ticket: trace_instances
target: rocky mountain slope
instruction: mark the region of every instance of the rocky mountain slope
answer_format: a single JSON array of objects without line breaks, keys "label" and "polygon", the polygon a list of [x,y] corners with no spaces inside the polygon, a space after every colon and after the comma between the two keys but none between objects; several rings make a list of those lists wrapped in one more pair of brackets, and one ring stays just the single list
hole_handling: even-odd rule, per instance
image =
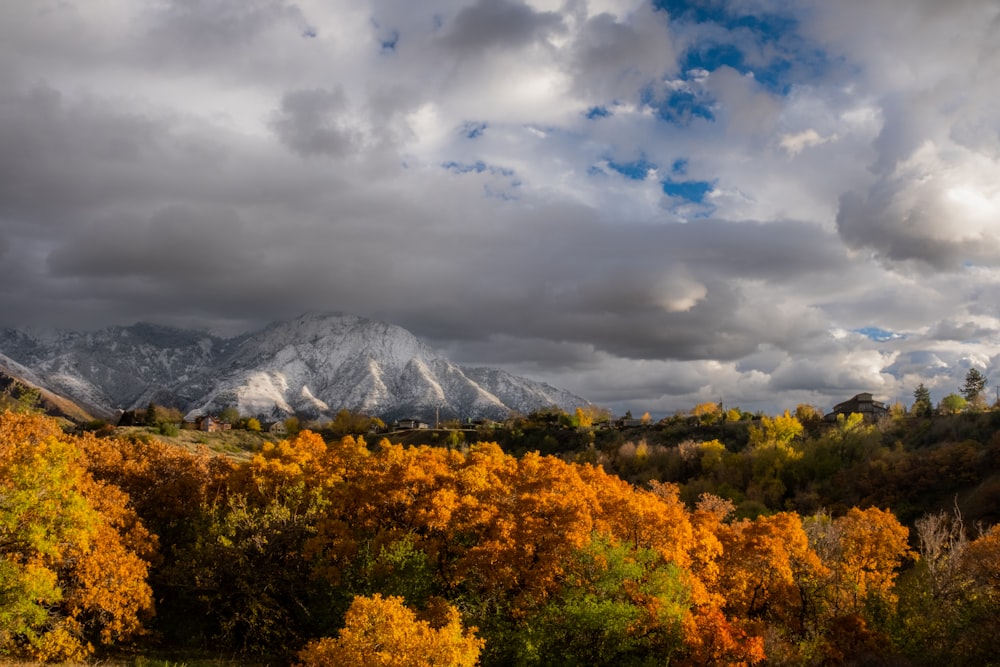
[{"label": "rocky mountain slope", "polygon": [[96,332],[50,332],[0,331],[0,356],[39,387],[69,397],[94,414],[112,417],[120,410],[146,406],[150,402],[177,407],[193,416],[235,406],[244,414],[272,418],[293,415],[323,419],[343,408],[383,417],[450,418],[504,417],[512,411],[526,412],[553,405],[569,411],[588,402],[568,392],[496,369],[459,367],[438,354],[401,327],[354,316],[339,314],[308,314],[290,321],[274,323],[259,331],[231,338],[149,324],[110,327]]}]

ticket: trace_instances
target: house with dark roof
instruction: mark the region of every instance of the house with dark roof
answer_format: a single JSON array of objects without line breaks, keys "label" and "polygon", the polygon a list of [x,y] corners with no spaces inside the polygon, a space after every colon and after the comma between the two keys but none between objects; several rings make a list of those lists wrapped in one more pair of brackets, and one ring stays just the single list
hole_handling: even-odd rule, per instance
[{"label": "house with dark roof", "polygon": [[850,399],[834,406],[833,410],[823,418],[828,421],[835,421],[840,414],[846,416],[856,413],[861,414],[866,421],[873,422],[889,414],[889,409],[883,402],[874,400],[872,393],[859,393]]}]

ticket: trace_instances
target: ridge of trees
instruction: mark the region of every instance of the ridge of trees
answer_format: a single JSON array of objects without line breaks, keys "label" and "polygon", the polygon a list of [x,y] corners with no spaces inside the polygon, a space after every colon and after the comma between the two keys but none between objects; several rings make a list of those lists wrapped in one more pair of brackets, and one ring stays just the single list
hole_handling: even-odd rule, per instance
[{"label": "ridge of trees", "polygon": [[[989,663],[1000,644],[1000,530],[997,521],[1000,412],[982,410],[951,416],[899,410],[877,424],[852,414],[827,423],[810,405],[771,417],[706,403],[684,415],[632,428],[602,428],[600,415],[544,411],[483,429],[480,442],[414,446],[304,429],[281,441],[265,442],[246,460],[181,449],[155,439],[65,432],[58,423],[21,404],[0,414],[0,656],[48,661],[69,661],[169,647],[305,665],[500,665],[703,664]],[[341,426],[348,430],[365,425],[345,418]]]},{"label": "ridge of trees", "polygon": [[912,494],[946,493],[941,478],[972,484],[995,467],[1000,444],[993,412],[930,419],[897,417],[877,426],[852,415],[829,425],[801,405],[793,414],[724,420],[721,408],[633,431],[597,430],[594,422],[555,420],[552,431],[572,433],[582,446],[552,455],[520,449],[533,432],[529,415],[504,445],[487,441],[461,446],[409,446],[348,436],[326,438],[307,429],[279,442],[266,442],[248,461],[192,452],[154,440],[64,433],[56,421],[26,410],[0,412],[0,654],[26,659],[76,661],[125,649],[184,648],[303,665],[566,665],[725,664],[944,663],[987,664],[1000,648],[1000,528],[972,523],[961,510],[921,512]]}]

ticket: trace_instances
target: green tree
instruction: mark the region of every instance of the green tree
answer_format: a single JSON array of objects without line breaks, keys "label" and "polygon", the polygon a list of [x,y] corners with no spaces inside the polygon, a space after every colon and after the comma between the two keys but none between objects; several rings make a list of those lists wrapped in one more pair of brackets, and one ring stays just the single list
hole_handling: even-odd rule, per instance
[{"label": "green tree", "polygon": [[944,397],[938,406],[947,413],[952,414],[957,414],[963,411],[967,405],[967,400],[960,395],[952,393]]},{"label": "green tree", "polygon": [[235,424],[239,421],[241,416],[239,410],[234,406],[227,406],[218,414],[221,421],[231,424]]},{"label": "green tree", "polygon": [[911,409],[911,413],[915,416],[930,416],[932,412],[932,404],[929,389],[921,382],[913,392],[914,402]]},{"label": "green tree", "polygon": [[960,390],[962,395],[969,404],[977,407],[981,406],[983,400],[982,393],[987,384],[987,379],[977,368],[970,368],[966,376],[965,381]]},{"label": "green tree", "polygon": [[623,665],[654,664],[650,656],[658,656],[661,665],[683,649],[683,626],[690,604],[689,573],[665,561],[652,549],[637,549],[596,533],[591,542],[569,556],[564,584],[538,611],[531,615],[507,647],[518,656],[502,656],[500,661],[531,665]]}]

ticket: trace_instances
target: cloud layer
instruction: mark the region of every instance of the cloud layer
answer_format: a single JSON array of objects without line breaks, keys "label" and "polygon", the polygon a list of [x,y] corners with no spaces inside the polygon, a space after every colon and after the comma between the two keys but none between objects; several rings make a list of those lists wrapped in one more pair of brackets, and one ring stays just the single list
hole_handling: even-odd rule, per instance
[{"label": "cloud layer", "polygon": [[0,7],[0,325],[89,327],[146,320],[234,331],[307,310],[340,310],[403,324],[462,363],[499,365],[567,388],[615,409],[666,414],[708,399],[774,412],[807,401],[825,409],[859,391],[909,403],[917,382],[929,385],[935,400],[957,389],[971,365],[991,374],[1000,348],[1000,108],[993,102],[1000,79],[1000,8],[993,3],[886,0],[746,3],[612,0],[439,2],[282,0],[45,1]]}]

